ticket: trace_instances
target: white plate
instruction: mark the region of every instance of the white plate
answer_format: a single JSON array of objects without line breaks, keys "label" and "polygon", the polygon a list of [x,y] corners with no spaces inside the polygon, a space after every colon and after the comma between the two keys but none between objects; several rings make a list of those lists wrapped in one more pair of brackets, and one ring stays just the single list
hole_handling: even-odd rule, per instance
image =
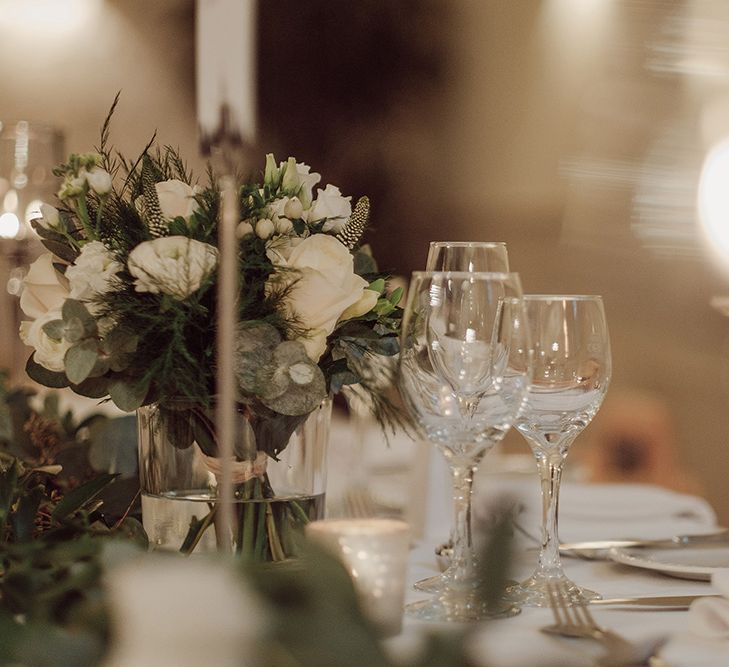
[{"label": "white plate", "polygon": [[729,568],[729,545],[725,544],[707,545],[698,546],[659,548],[614,548],[609,551],[609,556],[612,560],[622,564],[655,571],[678,578],[707,581],[711,579],[712,574],[721,569]]}]

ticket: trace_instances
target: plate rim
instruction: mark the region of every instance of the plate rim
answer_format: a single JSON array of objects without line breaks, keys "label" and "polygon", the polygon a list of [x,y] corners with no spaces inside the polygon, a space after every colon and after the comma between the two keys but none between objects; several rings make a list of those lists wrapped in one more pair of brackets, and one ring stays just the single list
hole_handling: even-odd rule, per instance
[{"label": "plate rim", "polygon": [[[720,570],[727,569],[717,566],[687,565],[677,563],[663,562],[642,558],[635,552],[642,548],[632,547],[613,547],[608,550],[608,555],[611,560],[617,563],[643,569],[651,570],[675,577],[709,581],[714,573]],[[680,547],[669,547],[661,550],[668,552],[680,550]],[[653,551],[661,549],[653,547]],[[720,548],[716,544],[714,548]],[[725,551],[727,546],[723,545]]]}]

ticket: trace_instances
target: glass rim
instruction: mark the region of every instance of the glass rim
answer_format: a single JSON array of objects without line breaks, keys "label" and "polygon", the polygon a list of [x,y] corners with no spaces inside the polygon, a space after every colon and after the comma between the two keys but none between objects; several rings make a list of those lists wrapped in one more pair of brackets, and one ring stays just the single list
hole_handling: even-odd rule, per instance
[{"label": "glass rim", "polygon": [[505,247],[507,242],[497,241],[429,241],[429,247],[443,247],[447,246],[456,247]]},{"label": "glass rim", "polygon": [[501,279],[513,279],[520,280],[519,272],[512,272],[460,271],[446,271],[438,270],[432,271],[418,270],[412,272],[412,278],[431,278],[435,276],[442,276],[450,278],[474,278],[485,279],[489,278],[494,280]]},{"label": "glass rim", "polygon": [[525,300],[540,301],[592,301],[597,300],[602,301],[602,295],[592,294],[536,294],[526,293],[522,296]]}]

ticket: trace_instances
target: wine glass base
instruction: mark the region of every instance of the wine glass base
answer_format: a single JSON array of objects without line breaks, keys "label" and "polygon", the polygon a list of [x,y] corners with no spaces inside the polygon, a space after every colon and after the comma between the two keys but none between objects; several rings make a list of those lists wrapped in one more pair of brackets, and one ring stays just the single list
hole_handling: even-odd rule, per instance
[{"label": "wine glass base", "polygon": [[417,581],[413,586],[415,590],[427,593],[439,593],[443,591],[448,587],[447,579],[443,573]]},{"label": "wine glass base", "polygon": [[550,607],[549,586],[553,586],[558,591],[561,598],[565,600],[568,606],[579,606],[602,597],[599,593],[579,586],[564,575],[550,576],[537,572],[524,581],[514,586],[507,588],[506,597],[510,601],[521,606],[538,607]]},{"label": "wine glass base", "polygon": [[494,606],[489,606],[474,593],[461,596],[447,594],[428,600],[419,601],[405,606],[405,612],[409,617],[424,621],[439,622],[470,622],[511,617],[520,613],[521,609],[510,602],[505,601]]}]

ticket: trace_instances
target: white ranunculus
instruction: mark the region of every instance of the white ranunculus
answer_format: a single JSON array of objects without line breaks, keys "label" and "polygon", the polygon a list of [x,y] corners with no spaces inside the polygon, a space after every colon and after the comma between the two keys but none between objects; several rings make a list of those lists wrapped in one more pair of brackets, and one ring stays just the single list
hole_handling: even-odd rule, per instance
[{"label": "white ranunculus", "polygon": [[368,285],[367,281],[354,273],[353,258],[345,246],[331,236],[323,234],[315,234],[303,240],[291,251],[285,265],[287,270],[274,274],[273,280],[290,280],[294,281],[285,298],[285,307],[308,330],[309,336],[301,340],[310,358],[316,363],[326,348],[326,338],[333,330],[342,313],[362,298],[363,291]]},{"label": "white ranunculus", "polygon": [[246,220],[239,223],[236,228],[236,234],[237,238],[242,239],[251,235],[254,233],[254,229],[251,223]]},{"label": "white ranunculus", "polygon": [[212,273],[216,266],[218,253],[216,248],[208,244],[183,236],[168,236],[141,243],[133,249],[128,258],[128,269],[135,278],[135,291],[168,294],[182,300],[199,289],[205,279]]},{"label": "white ranunculus", "polygon": [[41,218],[35,218],[36,222],[43,228],[51,230],[58,230],[62,228],[62,221],[58,210],[51,205],[44,203],[40,205]]},{"label": "white ranunculus", "polygon": [[65,274],[70,286],[70,297],[84,301],[93,300],[96,295],[103,294],[108,291],[111,278],[123,269],[123,265],[115,259],[114,255],[110,252],[104,244],[98,241],[94,241],[84,245],[74,264],[68,267]]},{"label": "white ranunculus", "polygon": [[69,295],[68,280],[54,268],[53,263],[54,256],[50,253],[43,253],[30,266],[28,272],[23,280],[23,290],[20,297],[20,306],[24,314],[32,318],[37,318],[49,311],[60,310],[65,300]]},{"label": "white ranunculus", "polygon": [[97,195],[105,195],[111,190],[112,184],[112,179],[109,173],[99,167],[93,167],[93,168],[85,172],[84,175],[89,186]]},{"label": "white ranunculus", "polygon": [[52,340],[43,330],[43,326],[48,322],[62,318],[61,311],[60,310],[49,310],[32,321],[22,321],[20,327],[20,336],[22,341],[35,349],[33,356],[35,362],[51,371],[64,371],[64,357],[71,344],[64,339],[60,341]]},{"label": "white ranunculus", "polygon": [[164,217],[168,219],[173,219],[179,216],[187,220],[198,207],[195,197],[199,191],[199,187],[192,187],[182,181],[175,179],[160,182],[155,184],[156,193],[158,198],[161,211]]},{"label": "white ranunculus", "polygon": [[326,219],[321,231],[329,232],[330,231],[339,232],[351,215],[352,211],[351,204],[351,196],[347,197],[343,197],[338,187],[328,184],[324,190],[317,188],[317,197],[309,211],[308,222],[312,224]]}]

